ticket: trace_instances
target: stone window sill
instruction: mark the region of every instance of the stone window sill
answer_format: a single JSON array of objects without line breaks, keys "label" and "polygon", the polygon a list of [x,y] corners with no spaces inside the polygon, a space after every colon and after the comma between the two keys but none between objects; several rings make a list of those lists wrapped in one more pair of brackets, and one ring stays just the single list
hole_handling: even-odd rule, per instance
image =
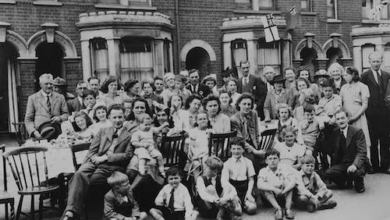
[{"label": "stone window sill", "polygon": [[157,9],[157,7],[145,6],[129,6],[121,5],[101,4],[95,4],[95,8],[102,9],[124,9],[141,10],[156,11]]},{"label": "stone window sill", "polygon": [[35,1],[34,0],[33,5],[46,6],[62,6],[63,4],[59,2],[55,1],[45,1],[41,0],[43,1]]}]

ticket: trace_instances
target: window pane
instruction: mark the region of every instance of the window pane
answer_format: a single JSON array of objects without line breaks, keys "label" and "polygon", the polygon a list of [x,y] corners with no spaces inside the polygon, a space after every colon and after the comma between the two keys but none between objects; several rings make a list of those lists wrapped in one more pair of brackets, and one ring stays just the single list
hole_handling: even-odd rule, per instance
[{"label": "window pane", "polygon": [[258,44],[257,53],[259,74],[262,76],[263,72],[263,68],[266,66],[272,66],[278,74],[280,71],[281,65],[281,61],[280,46],[279,42],[269,43],[265,43],[265,39],[261,39]]},{"label": "window pane", "polygon": [[171,71],[170,60],[170,42],[167,40],[165,40],[164,43],[164,73],[170,72]]},{"label": "window pane", "polygon": [[273,0],[259,0],[259,6],[260,10],[262,8],[273,8]]},{"label": "window pane", "polygon": [[102,81],[106,79],[109,74],[108,65],[108,53],[106,41],[105,39],[96,39],[91,41],[91,49],[92,47],[91,53],[92,65],[92,69],[95,74],[95,76],[99,78]]},{"label": "window pane", "polygon": [[335,18],[335,8],[336,0],[327,0],[327,17],[330,18]]},{"label": "window pane", "polygon": [[381,8],[381,19],[389,19],[389,4],[385,6],[383,5]]},{"label": "window pane", "polygon": [[369,59],[369,54],[375,51],[375,46],[373,45],[363,45],[361,49],[362,53],[362,63],[363,71],[361,72],[364,72],[369,69],[370,69],[370,65],[368,61]]},{"label": "window pane", "polygon": [[242,60],[248,60],[247,55],[247,45],[245,40],[236,40],[231,43],[232,52],[233,58],[235,62],[235,65],[237,68]]},{"label": "window pane", "polygon": [[310,0],[301,0],[301,9],[308,10],[310,9]]},{"label": "window pane", "polygon": [[140,80],[146,78],[153,78],[153,57],[151,49],[151,39],[129,38],[131,39],[122,39],[120,46],[121,76],[121,81],[125,82],[130,79],[135,79]]},{"label": "window pane", "polygon": [[385,69],[389,69],[390,67],[390,44],[388,44],[385,47],[384,54],[383,63],[383,67],[384,65]]}]

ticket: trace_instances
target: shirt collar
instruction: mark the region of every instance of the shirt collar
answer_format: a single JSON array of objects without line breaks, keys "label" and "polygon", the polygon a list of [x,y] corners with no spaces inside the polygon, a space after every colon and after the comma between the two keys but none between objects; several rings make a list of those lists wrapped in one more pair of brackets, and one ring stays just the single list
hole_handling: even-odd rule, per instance
[{"label": "shirt collar", "polygon": [[347,124],[346,128],[342,129],[340,129],[342,133],[343,131],[343,133],[346,138],[349,126]]},{"label": "shirt collar", "polygon": [[381,76],[382,74],[380,69],[376,71],[372,69],[370,70],[374,73],[378,72],[377,73]]},{"label": "shirt collar", "polygon": [[52,93],[46,94],[48,93],[45,93],[42,89],[41,91],[43,95],[43,96],[47,97],[48,95],[50,98]]}]

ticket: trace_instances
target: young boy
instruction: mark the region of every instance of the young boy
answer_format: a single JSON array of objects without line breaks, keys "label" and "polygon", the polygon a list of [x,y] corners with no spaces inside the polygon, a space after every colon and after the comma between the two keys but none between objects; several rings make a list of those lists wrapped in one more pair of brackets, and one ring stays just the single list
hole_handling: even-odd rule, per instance
[{"label": "young boy", "polygon": [[324,128],[324,124],[320,124],[319,121],[314,118],[315,113],[315,109],[313,105],[309,104],[303,106],[304,114],[304,120],[302,120],[299,124],[299,129],[301,129],[302,136],[304,143],[306,146],[306,154],[311,155],[313,153],[317,138],[320,132],[320,130]]},{"label": "young boy", "polygon": [[200,212],[204,217],[215,218],[218,220],[229,218],[234,219],[240,219],[242,212],[240,202],[235,189],[228,181],[221,179],[220,175],[219,175],[223,167],[223,163],[222,160],[214,156],[212,156],[206,159],[204,168],[203,172],[203,176],[199,176],[196,183],[197,191],[199,194],[198,203],[198,207]]},{"label": "young boy", "polygon": [[234,186],[236,190],[241,203],[242,208],[249,214],[252,215],[256,213],[257,206],[253,193],[255,171],[253,166],[252,161],[243,156],[243,152],[245,151],[245,140],[241,137],[235,137],[230,142],[231,146],[230,150],[232,155],[224,164],[221,177],[222,181],[228,181]]},{"label": "young boy", "polygon": [[175,167],[170,167],[166,172],[167,180],[168,184],[163,187],[157,196],[155,200],[156,208],[152,208],[149,212],[155,220],[160,220],[196,220],[198,213],[192,209],[193,207],[188,189],[181,183],[181,172],[179,168]]},{"label": "young boy", "polygon": [[334,116],[336,112],[340,110],[342,106],[342,101],[340,96],[336,94],[333,94],[334,88],[333,83],[328,80],[324,82],[322,86],[323,88],[324,97],[320,99],[320,100],[318,105],[319,109],[323,110],[325,114],[326,115],[331,119],[330,123],[335,125],[335,120]]},{"label": "young boy", "polygon": [[185,88],[187,82],[187,78],[183,75],[179,74],[175,76],[175,91],[177,94],[178,95],[182,97],[183,103],[185,103],[188,98],[192,94],[191,91]]},{"label": "young boy", "polygon": [[264,204],[270,203],[275,210],[275,220],[283,220],[282,202],[285,207],[285,217],[288,219],[293,219],[294,215],[291,209],[293,192],[296,183],[293,168],[292,168],[287,165],[279,163],[280,161],[280,154],[276,149],[271,149],[266,151],[265,155],[267,166],[259,171],[257,185],[261,192],[262,199]]},{"label": "young boy", "polygon": [[329,209],[334,207],[338,204],[334,201],[329,199],[333,196],[333,192],[327,188],[325,184],[321,179],[319,175],[314,171],[315,165],[315,158],[309,155],[303,157],[301,161],[302,165],[302,168],[297,179],[298,186],[294,193],[293,198],[294,203],[299,207],[307,208],[309,212],[313,212],[316,210],[325,209]]},{"label": "young boy", "polygon": [[105,195],[104,206],[104,212],[105,216],[109,219],[126,220],[136,220],[145,219],[147,215],[143,212],[140,213],[138,203],[134,200],[132,191],[130,188],[129,180],[126,174],[124,174],[116,170],[107,180],[108,184],[113,188]]}]

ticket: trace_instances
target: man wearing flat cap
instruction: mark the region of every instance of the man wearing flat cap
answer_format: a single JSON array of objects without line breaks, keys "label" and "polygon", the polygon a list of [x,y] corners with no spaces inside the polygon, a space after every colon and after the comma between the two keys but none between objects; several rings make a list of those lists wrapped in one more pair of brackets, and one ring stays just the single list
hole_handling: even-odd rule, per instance
[{"label": "man wearing flat cap", "polygon": [[25,116],[25,123],[27,131],[30,137],[34,137],[39,139],[43,137],[38,129],[43,123],[48,122],[59,124],[64,121],[69,117],[67,105],[64,96],[57,93],[53,92],[53,75],[45,73],[41,75],[39,79],[41,90],[34,94],[29,96],[28,99],[27,108]]}]

